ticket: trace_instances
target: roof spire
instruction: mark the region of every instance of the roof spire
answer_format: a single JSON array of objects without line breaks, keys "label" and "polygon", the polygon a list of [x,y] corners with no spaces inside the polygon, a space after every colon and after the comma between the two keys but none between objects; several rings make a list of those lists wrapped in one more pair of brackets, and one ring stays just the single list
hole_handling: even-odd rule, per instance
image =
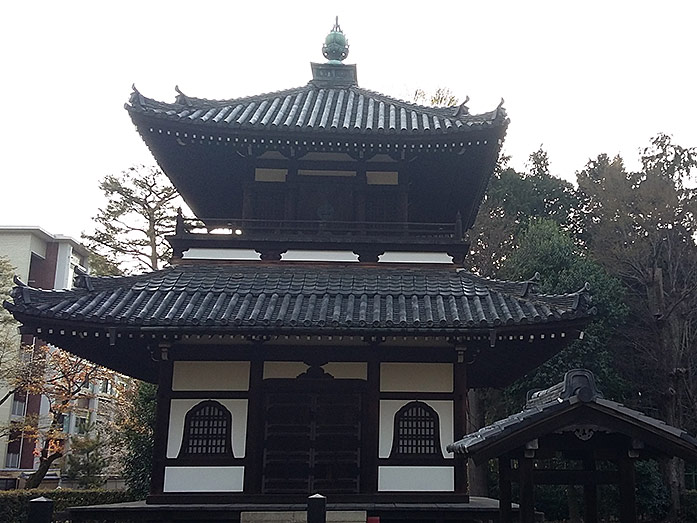
[{"label": "roof spire", "polygon": [[349,43],[340,26],[338,20],[338,16],[336,16],[335,23],[330,33],[326,37],[322,49],[323,54],[329,63],[337,64],[344,60],[348,56],[349,50]]}]

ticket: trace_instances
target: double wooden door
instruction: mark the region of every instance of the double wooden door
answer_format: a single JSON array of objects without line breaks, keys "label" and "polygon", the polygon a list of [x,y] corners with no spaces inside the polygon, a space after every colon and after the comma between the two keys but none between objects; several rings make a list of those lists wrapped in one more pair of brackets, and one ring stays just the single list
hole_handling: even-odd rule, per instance
[{"label": "double wooden door", "polygon": [[262,472],[262,492],[267,493],[358,493],[360,488],[361,435],[362,429],[361,416],[362,396],[359,392],[342,390],[324,384],[314,390],[306,388],[281,387],[285,390],[267,390],[264,395],[264,442]]}]

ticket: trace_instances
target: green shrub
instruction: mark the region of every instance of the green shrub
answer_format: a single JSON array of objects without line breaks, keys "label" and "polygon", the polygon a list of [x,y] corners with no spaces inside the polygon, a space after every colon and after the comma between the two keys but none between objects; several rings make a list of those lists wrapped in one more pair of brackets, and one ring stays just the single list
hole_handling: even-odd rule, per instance
[{"label": "green shrub", "polygon": [[30,500],[43,496],[54,501],[54,514],[64,511],[69,507],[124,502],[134,500],[133,496],[125,491],[107,490],[83,490],[61,489],[50,490],[38,489],[20,490],[0,491],[0,521],[10,523],[27,523],[28,504]]},{"label": "green shrub", "polygon": [[697,490],[689,490],[684,493],[682,500],[682,506],[683,516],[686,521],[697,521]]}]

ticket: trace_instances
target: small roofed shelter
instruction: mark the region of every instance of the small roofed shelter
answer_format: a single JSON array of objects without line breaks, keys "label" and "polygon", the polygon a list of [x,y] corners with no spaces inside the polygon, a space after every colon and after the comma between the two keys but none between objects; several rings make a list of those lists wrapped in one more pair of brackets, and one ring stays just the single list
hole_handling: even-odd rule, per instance
[{"label": "small roofed shelter", "polygon": [[[598,504],[597,486],[605,484],[617,484],[620,492],[620,522],[625,523],[636,522],[635,460],[675,457],[694,461],[697,457],[697,439],[680,429],[604,398],[596,386],[593,374],[584,368],[568,371],[563,381],[547,389],[529,394],[524,410],[481,429],[448,446],[448,450],[457,456],[471,458],[479,465],[498,458],[500,497],[500,521],[504,523],[512,521],[511,499],[512,483],[518,482],[520,491],[520,522],[533,523],[535,516],[534,486],[546,484],[565,485],[582,485],[584,489],[585,523],[598,521]],[[556,456],[581,465],[573,468],[546,468]],[[600,462],[610,463],[609,468]]]}]

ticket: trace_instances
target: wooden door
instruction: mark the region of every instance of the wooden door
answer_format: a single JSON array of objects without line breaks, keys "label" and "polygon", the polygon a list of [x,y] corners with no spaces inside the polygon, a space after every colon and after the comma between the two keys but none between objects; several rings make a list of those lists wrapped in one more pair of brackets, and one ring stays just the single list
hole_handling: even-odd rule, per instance
[{"label": "wooden door", "polygon": [[262,493],[358,493],[360,485],[361,421],[361,393],[333,390],[321,391],[267,391],[264,398],[264,443],[262,473]]}]

